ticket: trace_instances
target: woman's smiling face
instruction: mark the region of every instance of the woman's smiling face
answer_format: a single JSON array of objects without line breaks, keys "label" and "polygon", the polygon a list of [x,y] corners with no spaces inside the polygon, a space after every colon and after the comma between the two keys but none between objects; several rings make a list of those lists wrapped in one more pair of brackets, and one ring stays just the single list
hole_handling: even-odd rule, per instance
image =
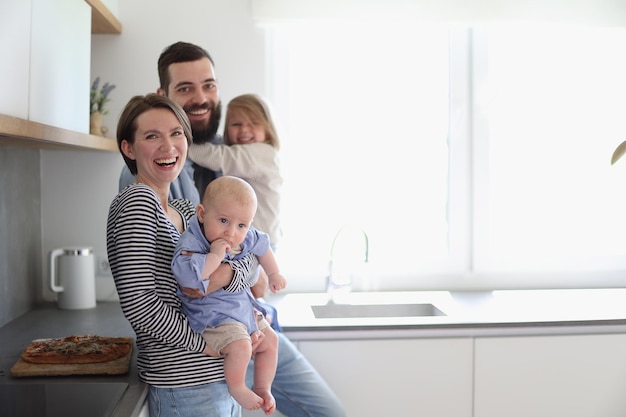
[{"label": "woman's smiling face", "polygon": [[136,122],[137,127],[133,145],[127,144],[125,153],[137,162],[137,182],[145,183],[155,188],[162,186],[167,186],[178,177],[184,165],[188,149],[188,143],[183,128],[174,113],[168,109],[162,108],[154,108],[143,113],[137,117]]}]

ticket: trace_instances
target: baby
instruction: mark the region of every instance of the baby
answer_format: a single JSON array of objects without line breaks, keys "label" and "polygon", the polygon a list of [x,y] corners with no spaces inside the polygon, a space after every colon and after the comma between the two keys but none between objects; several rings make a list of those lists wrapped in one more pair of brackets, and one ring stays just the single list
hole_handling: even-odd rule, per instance
[{"label": "baby", "polygon": [[[274,293],[284,288],[287,282],[280,272],[267,234],[250,227],[257,208],[257,199],[253,188],[242,179],[231,176],[222,176],[208,184],[202,202],[198,206],[187,230],[182,234],[175,251],[172,263],[173,272],[180,287],[197,289],[206,295],[196,298],[187,296],[179,289],[184,311],[193,329],[202,334],[207,344],[216,356],[224,356],[224,373],[230,394],[246,409],[254,410],[262,408],[267,415],[275,411],[275,400],[271,393],[271,384],[276,373],[278,338],[263,316],[265,312],[252,295],[249,286],[237,292],[228,292],[222,289],[206,294],[210,276],[222,262],[235,260],[251,252],[258,257],[259,262],[268,275],[270,288]],[[247,366],[254,352],[254,387],[251,391],[244,383]],[[263,331],[264,337],[253,353],[250,335],[258,330]]]}]

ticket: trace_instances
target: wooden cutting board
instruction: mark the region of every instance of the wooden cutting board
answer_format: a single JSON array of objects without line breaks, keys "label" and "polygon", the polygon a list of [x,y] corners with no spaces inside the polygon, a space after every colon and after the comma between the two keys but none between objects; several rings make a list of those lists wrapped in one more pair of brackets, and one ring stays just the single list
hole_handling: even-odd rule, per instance
[{"label": "wooden cutting board", "polygon": [[107,362],[88,364],[35,364],[24,361],[20,358],[13,366],[10,371],[11,375],[15,377],[52,376],[85,375],[118,375],[128,373],[132,354],[132,338],[130,338],[131,342],[131,349],[128,354],[121,358]]}]

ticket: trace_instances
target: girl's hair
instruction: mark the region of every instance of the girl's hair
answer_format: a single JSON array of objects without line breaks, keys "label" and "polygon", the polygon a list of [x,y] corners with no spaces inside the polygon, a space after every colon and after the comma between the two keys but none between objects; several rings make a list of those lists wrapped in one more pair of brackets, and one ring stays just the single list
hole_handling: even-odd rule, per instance
[{"label": "girl's hair", "polygon": [[244,94],[234,98],[228,103],[225,122],[225,126],[223,138],[226,145],[233,145],[228,134],[228,128],[233,111],[237,112],[249,122],[262,123],[266,136],[266,142],[278,149],[280,148],[280,143],[274,123],[272,119],[268,104],[259,96],[255,94]]},{"label": "girl's hair", "polygon": [[152,109],[161,108],[168,109],[176,116],[182,127],[186,137],[189,146],[192,141],[192,133],[190,123],[188,118],[182,107],[168,97],[153,93],[142,96],[139,95],[131,98],[121,113],[117,127],[117,142],[118,148],[126,164],[133,175],[137,175],[137,165],[136,161],[129,158],[122,151],[122,141],[125,140],[132,145],[135,140],[135,134],[137,130],[137,125],[136,120],[142,114]]}]

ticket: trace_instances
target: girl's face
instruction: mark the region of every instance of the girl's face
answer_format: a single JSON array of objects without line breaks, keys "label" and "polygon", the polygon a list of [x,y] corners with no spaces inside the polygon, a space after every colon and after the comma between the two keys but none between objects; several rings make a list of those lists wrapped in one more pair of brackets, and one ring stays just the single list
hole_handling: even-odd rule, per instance
[{"label": "girl's face", "polygon": [[228,118],[229,123],[227,127],[228,131],[228,136],[232,145],[239,144],[247,144],[266,141],[266,136],[264,126],[260,121],[243,116],[240,110],[231,110],[231,113]]},{"label": "girl's face", "polygon": [[167,186],[177,178],[183,168],[187,154],[188,144],[183,128],[174,113],[168,109],[162,108],[153,108],[138,116],[135,122],[137,126],[134,141],[131,145],[127,140],[122,141],[122,149],[127,156],[137,161],[137,182],[145,183],[156,189]]}]

